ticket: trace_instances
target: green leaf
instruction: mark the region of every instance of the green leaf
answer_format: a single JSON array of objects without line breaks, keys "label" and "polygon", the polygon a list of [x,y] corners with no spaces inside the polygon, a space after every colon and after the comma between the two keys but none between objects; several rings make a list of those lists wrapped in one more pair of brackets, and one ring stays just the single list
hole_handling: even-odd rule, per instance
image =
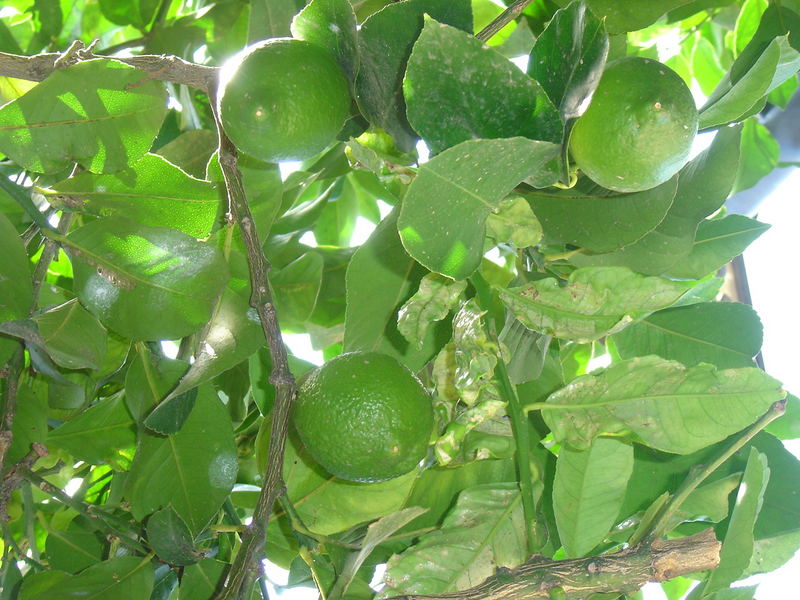
[{"label": "green leaf", "polygon": [[698,224],[722,205],[728,196],[735,180],[740,154],[740,127],[727,127],[718,131],[710,147],[687,164],[679,173],[678,188],[671,206],[663,220],[654,230],[624,249],[612,253],[592,256],[577,255],[571,261],[580,266],[595,264],[627,266],[639,272],[650,275],[660,275],[690,254]]},{"label": "green leaf", "polygon": [[13,424],[13,435],[12,442],[5,457],[6,463],[10,465],[15,464],[22,459],[30,452],[32,442],[45,443],[48,433],[47,417],[49,409],[46,396],[41,388],[24,383],[19,386],[17,395],[16,408]]},{"label": "green leaf", "polygon": [[89,567],[77,575],[72,576],[56,571],[39,573],[32,578],[27,578],[20,591],[19,600],[63,600],[69,598],[91,598],[91,600],[149,600],[153,585],[153,569],[150,565],[150,557],[123,557],[109,560]]},{"label": "green leaf", "polygon": [[246,256],[231,248],[227,259],[231,275],[226,288],[217,300],[210,319],[197,335],[193,362],[177,387],[171,391],[166,400],[173,398],[213,378],[240,363],[256,352],[266,342],[256,310],[250,306],[250,285]]},{"label": "green leaf", "polygon": [[71,520],[65,530],[52,527],[48,529],[45,547],[50,568],[75,573],[81,571],[90,566],[101,562],[106,551],[106,540],[97,532],[93,530],[83,517],[78,517]]},{"label": "green leaf", "polygon": [[759,25],[762,15],[767,8],[769,4],[767,0],[745,0],[737,17],[733,34],[734,34],[733,42],[735,53],[739,54],[753,37]]},{"label": "green leaf", "polygon": [[150,545],[159,558],[168,564],[183,566],[195,563],[203,556],[194,550],[193,537],[186,524],[170,505],[169,506],[151,515],[147,522],[147,538]]},{"label": "green leaf", "polygon": [[339,600],[346,592],[361,567],[376,547],[399,529],[426,512],[426,510],[418,507],[410,507],[383,517],[369,526],[362,542],[360,551],[351,553],[347,558],[342,571],[328,595],[328,600]]},{"label": "green leaf", "polygon": [[347,289],[344,340],[344,351],[379,351],[395,357],[416,373],[446,341],[450,337],[449,324],[443,321],[427,329],[424,342],[420,350],[403,338],[396,328],[398,310],[410,297],[427,271],[418,265],[404,250],[397,229],[397,208],[378,225],[367,241],[354,254],[347,269],[346,282]]},{"label": "green leaf", "polygon": [[768,425],[765,430],[781,440],[795,439],[800,437],[800,398],[792,394],[788,394],[786,400],[786,405],[784,415],[780,418]]},{"label": "green leaf", "polygon": [[[748,114],[764,96],[794,74],[800,67],[800,55],[790,44],[787,36],[778,36],[771,41],[751,66],[735,80],[732,79],[732,72],[719,84],[705,105],[701,108],[699,116],[699,129],[705,129],[733,122]],[[738,65],[734,64],[733,69]]]},{"label": "green leaf", "polygon": [[121,452],[127,452],[136,445],[136,423],[125,405],[123,394],[119,393],[104,399],[88,408],[75,417],[51,431],[48,436],[48,444],[65,450],[77,459],[96,464],[107,462],[113,465],[119,460]]},{"label": "green leaf", "polygon": [[408,124],[402,94],[402,81],[407,61],[413,46],[423,27],[423,15],[427,14],[438,21],[469,32],[473,31],[470,0],[408,0],[400,3],[393,3],[373,14],[362,24],[359,33],[360,66],[356,81],[356,99],[362,114],[375,126],[384,130],[391,135],[401,151],[407,152],[413,149],[417,137]]},{"label": "green leaf", "polygon": [[641,239],[661,224],[672,206],[678,187],[677,176],[654,188],[631,194],[620,194],[601,188],[585,178],[574,188],[554,192],[541,190],[529,191],[526,195],[542,225],[548,242],[573,244],[593,252],[609,252],[628,246]]},{"label": "green leaf", "polygon": [[[452,344],[454,349],[453,366],[454,388],[461,400],[468,406],[473,406],[481,400],[500,400],[495,386],[493,376],[500,352],[498,345],[490,339],[481,319],[485,313],[473,298],[462,303],[453,320],[453,337]],[[442,353],[448,352],[447,347]],[[484,411],[484,416],[490,416]]]},{"label": "green leaf", "polygon": [[261,40],[278,37],[288,37],[290,33],[290,24],[299,7],[294,0],[251,0],[250,5],[250,11],[248,23],[248,44],[252,44]]},{"label": "green leaf", "polygon": [[486,219],[487,236],[499,243],[511,243],[518,249],[534,246],[540,242],[543,236],[542,226],[526,200],[519,196],[512,196],[503,200],[500,204]]},{"label": "green leaf", "polygon": [[502,140],[470,140],[448,149],[421,166],[403,201],[398,221],[398,227],[404,246],[411,256],[429,269],[455,279],[465,279],[479,266],[483,251],[486,218],[509,192],[527,176],[534,174],[548,161],[557,154],[558,145],[516,137]]},{"label": "green leaf", "polygon": [[438,530],[423,535],[415,545],[388,561],[385,581],[387,586],[378,598],[406,594],[433,594],[458,591],[468,588],[493,574],[495,567],[515,567],[526,558],[526,536],[519,489],[515,482],[480,485],[464,490]]},{"label": "green leaf", "polygon": [[192,177],[199,179],[205,179],[207,165],[212,155],[217,151],[218,145],[217,133],[204,129],[192,129],[183,132],[174,139],[158,149],[156,153]]},{"label": "green leaf", "polygon": [[509,358],[506,366],[510,381],[516,385],[525,383],[538,378],[542,372],[551,340],[550,336],[540,334],[529,329],[509,313],[506,318],[506,322],[498,337],[498,341],[508,349]]},{"label": "green leaf", "polygon": [[733,193],[751,188],[778,166],[780,155],[780,146],[767,128],[758,121],[754,116],[745,121],[742,133],[742,145],[741,158]]},{"label": "green leaf", "polygon": [[707,596],[702,597],[710,600],[753,600],[758,587],[759,586],[747,586],[743,587],[722,589]]},{"label": "green leaf", "polygon": [[183,393],[177,395],[171,393],[164,401],[154,408],[152,412],[144,419],[143,424],[149,429],[159,434],[166,435],[177,433],[181,428],[190,414],[194,406],[197,395],[197,389],[193,388]]},{"label": "green leaf", "polygon": [[588,342],[620,330],[635,320],[640,319],[655,311],[669,306],[679,298],[686,289],[681,284],[661,278],[643,276],[623,267],[587,267],[571,272],[566,286],[562,287],[556,278],[541,279],[519,288],[496,288],[502,302],[528,328],[541,333],[581,342]]},{"label": "green leaf", "polygon": [[189,367],[185,361],[175,360],[155,356],[141,346],[137,344],[138,354],[129,365],[125,379],[125,400],[131,414],[137,422],[143,419],[178,383]]},{"label": "green leaf", "polygon": [[287,326],[303,324],[313,312],[321,288],[324,263],[322,257],[316,251],[309,251],[279,270],[274,272],[270,276],[270,283],[274,292],[276,309],[281,317],[281,323]]},{"label": "green leaf", "polygon": [[[33,302],[31,275],[26,250],[13,225],[4,214],[0,213],[0,254],[4,257],[0,264],[0,322],[11,321],[26,318]],[[0,367],[6,363],[17,347],[17,343],[6,337],[0,335]]]},{"label": "green leaf", "polygon": [[155,227],[167,227],[181,231],[195,238],[207,238],[221,210],[219,185],[193,178],[160,156],[153,154],[147,154],[129,168],[110,174],[80,173],[49,188],[40,190],[54,207],[100,216],[122,216],[144,225]]},{"label": "green leaf", "polygon": [[428,18],[409,58],[403,85],[407,117],[414,130],[423,138],[434,155],[469,139],[522,137],[559,143],[563,134],[563,125],[556,109],[539,84],[519,70],[515,65],[471,35]]},{"label": "green leaf", "polygon": [[753,366],[752,358],[760,350],[762,339],[762,326],[757,314],[750,306],[731,302],[705,302],[659,311],[614,335],[614,343],[621,357],[628,358],[653,354],[691,366],[703,362],[710,363],[722,369],[749,366]]},{"label": "green leaf", "polygon": [[293,37],[311,42],[331,52],[343,68],[349,79],[352,83],[358,70],[359,62],[357,28],[356,18],[351,4],[346,0],[312,0],[294,19],[291,24],[291,30]]},{"label": "green leaf", "polygon": [[589,11],[584,2],[573,2],[566,7],[557,11],[542,33],[537,38],[528,62],[528,75],[540,83],[565,120],[579,117],[585,104],[596,88],[603,71],[609,47],[609,40],[602,21]]},{"label": "green leaf", "polygon": [[417,479],[404,506],[411,507],[415,506],[424,508],[428,511],[416,519],[407,529],[420,529],[439,525],[462,491],[477,485],[512,481],[516,478],[513,458],[497,460],[483,460],[447,467],[434,467],[423,471]]},{"label": "green leaf", "polygon": [[211,600],[218,589],[229,566],[228,564],[214,559],[208,558],[185,568],[181,581],[178,596],[179,600]]},{"label": "green leaf", "polygon": [[770,473],[766,457],[755,449],[751,448],[749,457],[740,488],[720,553],[720,563],[718,568],[712,571],[704,586],[704,596],[727,587],[731,583],[739,579],[749,564],[753,551],[753,528],[759,513]]},{"label": "green leaf", "polygon": [[796,71],[798,55],[796,51],[800,46],[800,15],[789,7],[771,2],[761,16],[758,26],[752,37],[731,66],[730,73],[730,79],[735,82],[742,78],[745,73],[752,68],[767,47],[777,38],[786,35],[790,46],[784,47],[778,69],[772,83],[771,88],[775,88],[777,83],[790,76]]},{"label": "green leaf", "polygon": [[[663,0],[659,2],[653,2],[638,0],[587,0],[589,7],[594,14],[601,18],[605,18],[605,26],[609,33],[620,33],[642,29],[652,24],[667,12],[690,2],[690,0]],[[570,0],[557,0],[559,4],[564,4]]]},{"label": "green leaf", "polygon": [[699,225],[695,239],[694,245],[689,255],[670,269],[671,274],[677,277],[693,279],[699,279],[715,271],[740,254],[756,239],[771,226],[739,214],[732,214],[723,218],[704,221]]},{"label": "green leaf", "polygon": [[625,490],[633,469],[634,459],[632,446],[611,438],[596,438],[588,449],[578,451],[565,446],[561,448],[556,463],[556,471],[553,486],[553,503],[559,536],[568,557],[583,557],[602,541],[616,522],[625,497]]},{"label": "green leaf", "polygon": [[94,316],[83,308],[76,298],[32,317],[37,325],[46,350],[57,365],[70,369],[99,369],[107,350],[107,334],[105,329]]},{"label": "green leaf", "polygon": [[36,172],[54,173],[65,169],[75,162],[95,173],[116,171],[132,164],[150,148],[166,112],[166,93],[162,82],[150,80],[148,75],[125,64],[107,59],[86,60],[54,72],[25,95],[0,108],[0,150],[20,166]]},{"label": "green leaf", "polygon": [[359,524],[393,513],[401,508],[416,479],[416,471],[387,481],[376,483],[359,483],[338,479],[330,475],[310,459],[296,438],[292,434],[288,440],[284,464],[284,477],[288,495],[303,522],[310,530],[323,535],[338,533]]},{"label": "green leaf", "polygon": [[137,340],[177,339],[194,332],[211,317],[213,303],[228,279],[228,271],[221,253],[214,247],[174,230],[142,226],[118,217],[106,217],[89,223],[71,233],[63,242],[73,261],[76,293],[83,304],[110,328],[127,337]]},{"label": "green leaf", "polygon": [[108,20],[114,23],[122,25],[132,25],[143,31],[152,20],[156,11],[160,4],[159,0],[131,0],[121,3],[115,0],[99,0],[99,6],[102,13]]},{"label": "green leaf", "polygon": [[208,523],[231,491],[236,478],[237,461],[231,422],[226,409],[210,389],[201,387],[193,410],[178,433],[165,437],[140,434],[139,444],[125,486],[125,494],[131,504],[131,513],[139,520],[160,508],[170,505],[183,518],[193,535],[198,534]]},{"label": "green leaf", "polygon": [[579,377],[568,386],[550,395],[542,409],[542,415],[557,440],[567,442],[579,449],[588,447],[597,435],[631,430],[649,447],[673,453],[688,454],[719,441],[753,423],[775,402],[786,396],[778,382],[757,368],[718,370],[707,363],[688,368],[679,363],[650,356],[616,363],[604,370]]},{"label": "green leaf", "polygon": [[466,281],[457,282],[434,273],[429,273],[421,279],[418,291],[399,309],[397,325],[398,331],[420,351],[425,341],[425,334],[430,323],[443,320],[456,303],[459,297],[466,287]]}]

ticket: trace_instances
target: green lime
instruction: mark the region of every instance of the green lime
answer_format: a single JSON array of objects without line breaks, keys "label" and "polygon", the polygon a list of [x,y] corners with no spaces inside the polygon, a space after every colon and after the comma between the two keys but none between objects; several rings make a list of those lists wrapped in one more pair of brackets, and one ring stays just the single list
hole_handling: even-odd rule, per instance
[{"label": "green lime", "polygon": [[375,352],[354,352],[341,355],[329,361],[308,376],[299,387],[293,416],[294,424],[304,445],[315,460],[334,476],[353,481],[372,482],[390,479],[411,471],[425,456],[433,427],[433,412],[430,397],[419,380],[393,357]]},{"label": "green lime", "polygon": [[569,142],[570,152],[576,164],[588,177],[605,188],[623,192],[635,192],[655,187],[672,177],[687,161],[698,126],[698,115],[691,92],[680,77],[666,65],[654,60],[637,57],[628,57],[609,63],[585,113],[576,121]]},{"label": "green lime", "polygon": [[351,103],[348,82],[342,69],[332,56],[321,48],[305,41],[288,38],[274,38],[248,47],[223,68],[218,96],[218,108],[225,132],[239,149],[258,158],[272,162],[284,160],[302,160],[317,154],[333,141],[348,117]]}]

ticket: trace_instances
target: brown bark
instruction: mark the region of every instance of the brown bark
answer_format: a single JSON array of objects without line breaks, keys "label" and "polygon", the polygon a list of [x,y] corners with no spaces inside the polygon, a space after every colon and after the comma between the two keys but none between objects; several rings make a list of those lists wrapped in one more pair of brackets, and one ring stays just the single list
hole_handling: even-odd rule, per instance
[{"label": "brown bark", "polygon": [[[718,566],[721,543],[716,540],[713,530],[709,529],[692,536],[677,539],[646,542],[621,552],[601,556],[555,561],[536,556],[514,569],[499,568],[497,573],[481,584],[463,591],[436,595],[411,594],[393,597],[387,600],[435,600],[439,599],[458,600],[534,600],[560,597],[569,600],[583,599],[594,593],[610,593],[633,594],[647,582],[658,582],[694,572],[713,569]],[[563,596],[550,595],[559,588],[563,591]]]}]

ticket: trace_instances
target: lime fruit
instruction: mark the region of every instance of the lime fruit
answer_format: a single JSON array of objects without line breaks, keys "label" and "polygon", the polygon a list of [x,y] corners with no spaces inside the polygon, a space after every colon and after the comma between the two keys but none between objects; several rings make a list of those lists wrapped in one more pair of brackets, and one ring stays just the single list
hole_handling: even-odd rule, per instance
[{"label": "lime fruit", "polygon": [[294,410],[293,421],[303,443],[313,458],[331,474],[350,481],[372,482],[390,479],[409,472],[424,458],[433,427],[433,412],[430,397],[419,380],[393,357],[375,352],[353,352],[337,356],[313,372],[300,384]]},{"label": "lime fruit", "polygon": [[218,109],[226,134],[240,150],[266,161],[301,160],[314,156],[332,142],[349,116],[351,102],[348,83],[343,70],[331,55],[321,48],[305,41],[288,38],[273,38],[248,47],[223,68],[218,95]]},{"label": "lime fruit", "polygon": [[569,142],[570,152],[579,169],[595,182],[608,189],[624,192],[634,192],[652,188],[669,179],[686,163],[698,126],[698,113],[691,93],[679,75],[659,61],[638,57],[627,57],[609,64],[603,74],[587,110],[575,123]]}]

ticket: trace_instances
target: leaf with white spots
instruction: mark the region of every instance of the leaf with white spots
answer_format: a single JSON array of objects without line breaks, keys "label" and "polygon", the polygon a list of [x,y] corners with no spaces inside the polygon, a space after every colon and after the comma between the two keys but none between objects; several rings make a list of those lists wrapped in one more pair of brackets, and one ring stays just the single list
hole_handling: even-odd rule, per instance
[{"label": "leaf with white spots", "polygon": [[744,368],[720,370],[704,362],[690,369],[679,363],[653,356],[620,361],[601,371],[579,377],[547,398],[545,405],[536,405],[557,441],[566,442],[579,449],[588,448],[598,435],[631,431],[645,444],[659,450],[680,454],[688,454],[720,441],[753,423],[786,394],[779,382],[757,368]]},{"label": "leaf with white spots", "polygon": [[555,157],[559,146],[548,142],[535,141],[520,137],[506,139],[465,141],[446,150],[421,166],[403,201],[398,221],[398,227],[403,245],[412,257],[429,269],[455,279],[465,279],[477,269],[482,258],[487,218],[514,187],[527,177],[537,174],[549,160]]},{"label": "leaf with white spots", "polygon": [[478,584],[494,573],[496,567],[515,567],[524,561],[527,555],[525,529],[520,492],[516,482],[478,485],[464,490],[438,530],[423,535],[415,545],[388,561],[385,581],[387,586],[378,597],[383,598],[404,594],[435,594],[462,590]]}]

